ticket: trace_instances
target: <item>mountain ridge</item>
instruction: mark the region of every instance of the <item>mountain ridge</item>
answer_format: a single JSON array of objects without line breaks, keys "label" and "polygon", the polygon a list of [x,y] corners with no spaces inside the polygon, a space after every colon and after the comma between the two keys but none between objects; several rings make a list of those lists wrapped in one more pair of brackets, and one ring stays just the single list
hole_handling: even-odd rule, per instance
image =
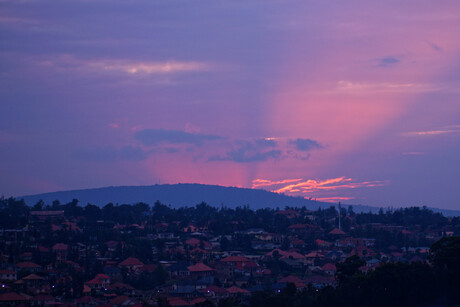
[{"label": "mountain ridge", "polygon": [[[135,186],[112,186],[97,188],[72,190],[52,192],[15,197],[25,201],[27,205],[32,206],[41,199],[48,205],[57,200],[65,204],[77,198],[81,205],[92,204],[102,207],[108,203],[121,204],[132,204],[142,202],[152,205],[157,201],[175,208],[186,206],[193,206],[202,202],[215,206],[224,206],[234,208],[238,206],[248,205],[252,209],[269,208],[300,207],[304,206],[308,209],[313,210],[320,208],[328,208],[337,204],[318,201],[271,192],[266,190],[191,183],[170,184]],[[352,205],[355,212],[377,212],[382,208],[363,205]],[[435,208],[428,208],[447,216],[460,216],[460,211]],[[350,205],[343,204],[344,209]]]}]

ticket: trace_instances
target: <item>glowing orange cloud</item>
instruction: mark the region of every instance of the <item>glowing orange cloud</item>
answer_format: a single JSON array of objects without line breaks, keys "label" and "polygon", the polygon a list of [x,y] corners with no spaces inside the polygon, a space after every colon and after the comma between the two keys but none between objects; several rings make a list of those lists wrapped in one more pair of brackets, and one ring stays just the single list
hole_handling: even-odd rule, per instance
[{"label": "glowing orange cloud", "polygon": [[49,60],[48,59],[39,61],[41,65],[51,66],[59,68],[83,70],[98,71],[107,71],[120,72],[132,75],[139,74],[143,74],[147,75],[154,74],[168,74],[188,72],[207,71],[211,70],[214,66],[209,63],[193,61],[176,61],[174,60],[161,62],[147,61],[138,61],[119,59],[115,60],[109,59],[85,60],[69,55],[62,55]]},{"label": "glowing orange cloud", "polygon": [[349,200],[354,199],[354,197],[325,197],[321,198],[315,198],[315,200],[323,202],[335,202]]},{"label": "glowing orange cloud", "polygon": [[289,192],[294,189],[299,188],[303,190],[310,190],[312,191],[320,189],[333,189],[337,187],[333,186],[326,186],[328,185],[341,182],[351,181],[353,179],[342,177],[338,177],[340,178],[329,179],[322,181],[313,180],[309,180],[295,184],[289,185],[281,188],[274,191],[272,192],[280,193]]},{"label": "glowing orange cloud", "polygon": [[266,186],[271,186],[275,185],[288,183],[301,181],[303,179],[287,179],[278,181],[274,181],[261,179],[257,179],[253,180],[252,188],[254,188]]},{"label": "glowing orange cloud", "polygon": [[[358,182],[343,176],[341,177],[323,180],[315,180],[311,179],[300,182],[298,179],[290,179],[275,181],[260,179],[254,179],[252,188],[256,188],[262,186],[269,186],[274,185],[283,186],[271,191],[277,193],[299,194],[297,193],[304,194],[319,193],[319,194],[331,191],[347,189],[364,188],[382,186],[389,183],[386,181],[364,181]],[[325,195],[322,197],[316,199],[321,200],[345,200],[354,199],[354,197],[333,196]],[[285,185],[286,183],[290,183],[292,182],[297,182],[295,183]]]},{"label": "glowing orange cloud", "polygon": [[459,133],[460,131],[456,124],[455,126],[450,126],[454,129],[440,129],[436,130],[420,131],[416,131],[403,133],[404,136],[429,136],[446,134],[455,133]]}]

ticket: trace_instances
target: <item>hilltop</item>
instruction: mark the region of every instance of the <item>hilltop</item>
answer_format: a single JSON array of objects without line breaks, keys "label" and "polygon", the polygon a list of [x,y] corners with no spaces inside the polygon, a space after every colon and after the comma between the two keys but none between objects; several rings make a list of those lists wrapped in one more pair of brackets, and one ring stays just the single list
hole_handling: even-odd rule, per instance
[{"label": "hilltop", "polygon": [[[230,208],[234,208],[238,206],[248,205],[252,209],[269,208],[300,207],[304,206],[308,209],[313,210],[320,208],[327,208],[336,204],[317,201],[270,192],[265,190],[198,184],[169,184],[145,186],[123,186],[63,191],[23,196],[17,198],[23,198],[26,203],[31,206],[41,199],[46,203],[49,204],[56,200],[66,204],[74,199],[78,199],[81,205],[92,204],[102,207],[108,203],[119,204],[132,204],[142,202],[153,205],[157,200],[174,208],[189,206],[193,206],[199,203],[204,202],[215,207],[225,206]],[[381,208],[362,205],[353,205],[354,212],[371,212],[376,213]],[[436,212],[440,212],[446,216],[460,216],[460,211],[438,209],[434,208],[429,208]],[[342,206],[347,209],[348,205],[345,204]]]}]

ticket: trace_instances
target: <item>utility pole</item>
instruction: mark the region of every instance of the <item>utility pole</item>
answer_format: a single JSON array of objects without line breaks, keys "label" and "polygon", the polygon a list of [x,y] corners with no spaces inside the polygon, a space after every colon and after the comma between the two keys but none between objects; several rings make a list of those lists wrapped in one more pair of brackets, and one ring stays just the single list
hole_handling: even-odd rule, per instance
[{"label": "utility pole", "polygon": [[338,205],[339,209],[338,212],[339,224],[339,230],[341,230],[341,204],[340,200]]}]

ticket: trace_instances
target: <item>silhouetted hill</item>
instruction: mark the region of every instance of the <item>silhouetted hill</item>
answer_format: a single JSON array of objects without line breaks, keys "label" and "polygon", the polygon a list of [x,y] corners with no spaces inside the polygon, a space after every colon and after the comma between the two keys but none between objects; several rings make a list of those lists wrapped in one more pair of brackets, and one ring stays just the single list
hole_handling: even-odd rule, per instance
[{"label": "silhouetted hill", "polygon": [[[284,195],[263,190],[198,184],[165,184],[163,185],[141,186],[129,186],[109,187],[79,190],[73,190],[31,195],[20,197],[24,199],[27,204],[31,206],[41,199],[47,204],[51,204],[54,200],[58,200],[62,203],[67,203],[75,199],[79,199],[80,205],[93,204],[102,207],[108,203],[121,204],[132,204],[140,202],[144,202],[152,205],[158,200],[166,205],[170,205],[175,208],[183,206],[193,206],[204,201],[208,204],[219,207],[222,205],[233,208],[237,206],[249,205],[251,209],[285,207],[285,206],[296,207],[300,207],[304,206],[311,210],[315,210],[320,207],[327,208],[335,204],[322,202]],[[358,205],[353,205],[354,212],[378,212],[379,208],[375,207]],[[447,216],[460,215],[460,211],[433,209],[434,211],[442,213]],[[346,208],[347,204],[342,206]]]},{"label": "silhouetted hill", "polygon": [[58,200],[62,203],[66,203],[75,198],[79,200],[81,205],[85,205],[89,203],[100,206],[104,206],[108,203],[129,204],[140,202],[151,204],[158,200],[163,203],[173,207],[188,206],[193,206],[204,201],[209,204],[215,206],[219,206],[224,205],[228,207],[234,207],[248,204],[251,208],[255,209],[269,207],[304,206],[314,209],[328,204],[270,192],[264,190],[197,184],[166,184],[162,185],[142,186],[129,186],[109,187],[90,189],[55,192],[25,196],[23,198],[28,205],[32,205],[41,199],[46,203],[51,204],[53,200]]}]

